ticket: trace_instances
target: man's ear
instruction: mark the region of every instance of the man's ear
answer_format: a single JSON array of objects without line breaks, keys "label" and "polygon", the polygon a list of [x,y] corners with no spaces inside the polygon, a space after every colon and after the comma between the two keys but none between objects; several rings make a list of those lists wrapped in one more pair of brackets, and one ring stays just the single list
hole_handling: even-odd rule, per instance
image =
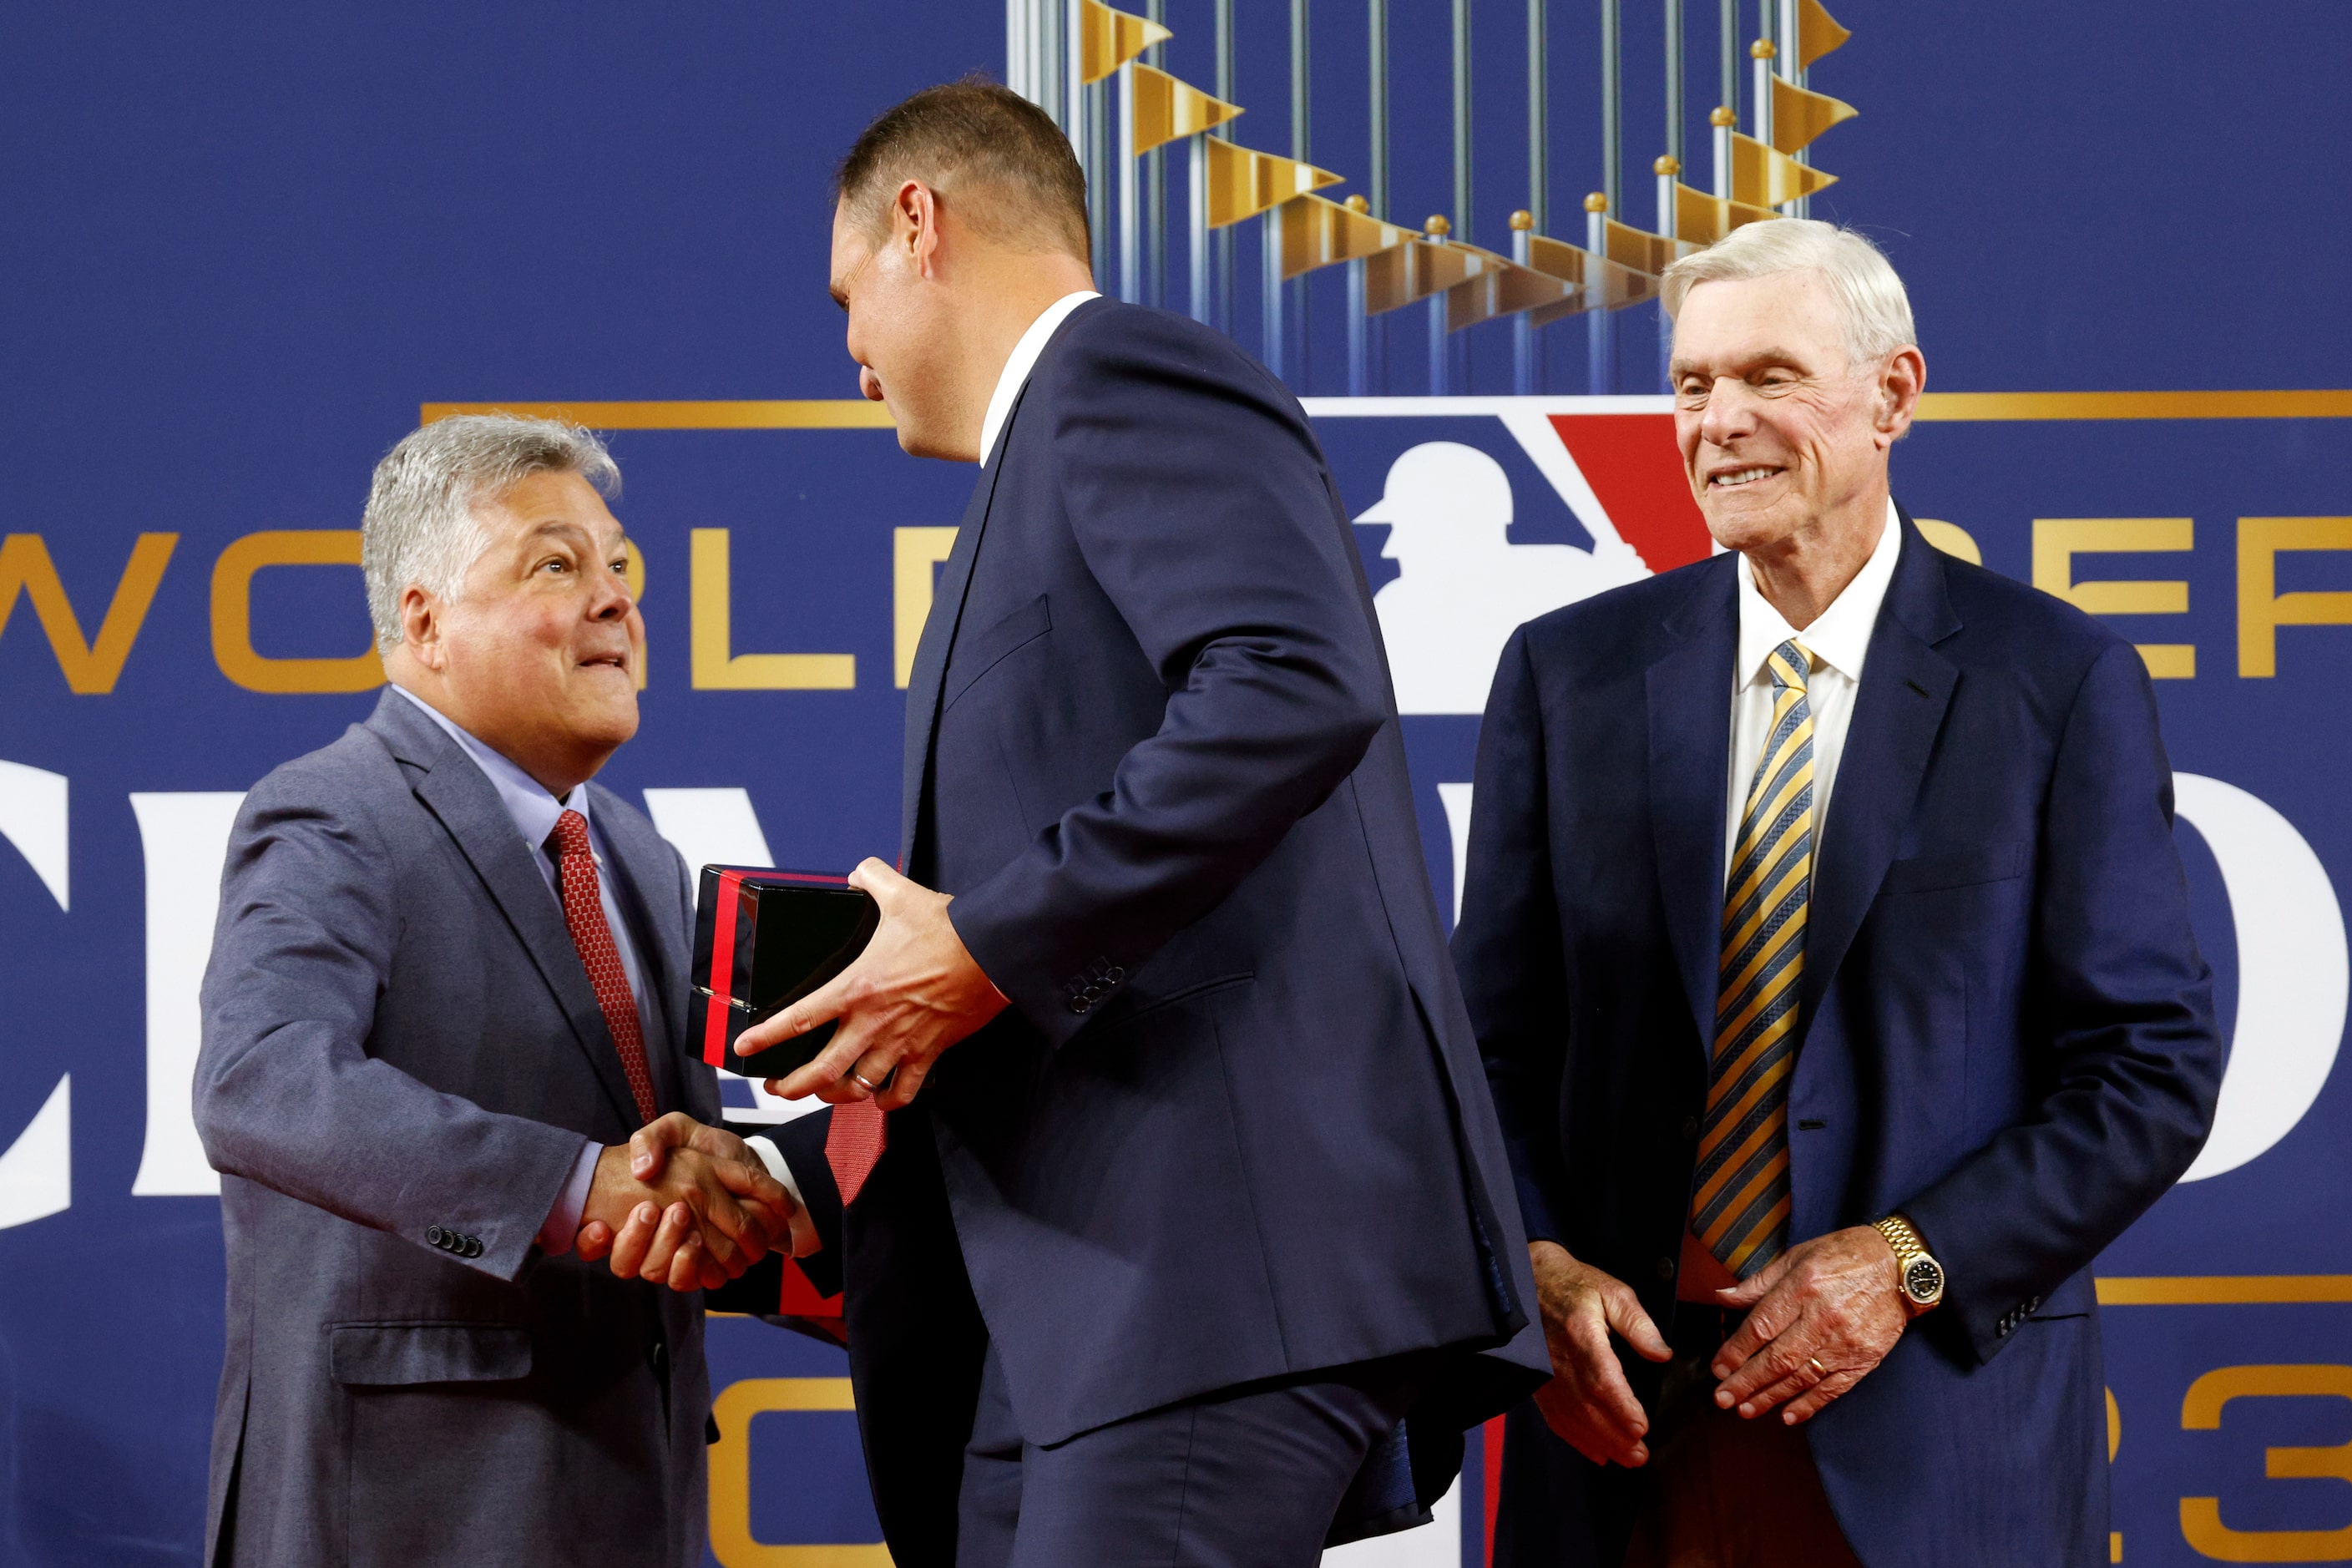
[{"label": "man's ear", "polygon": [[1907,434],[1924,389],[1925,376],[1924,356],[1916,346],[1906,346],[1893,354],[1878,374],[1878,409],[1874,424],[1884,444],[1891,445]]},{"label": "man's ear", "polygon": [[418,585],[411,584],[404,591],[398,606],[404,644],[420,665],[436,672],[446,667],[446,649],[439,637],[440,623],[438,604]]},{"label": "man's ear", "polygon": [[902,183],[893,202],[893,242],[904,245],[918,274],[929,279],[937,278],[941,237],[940,232],[940,203],[937,193],[921,182],[910,179]]}]

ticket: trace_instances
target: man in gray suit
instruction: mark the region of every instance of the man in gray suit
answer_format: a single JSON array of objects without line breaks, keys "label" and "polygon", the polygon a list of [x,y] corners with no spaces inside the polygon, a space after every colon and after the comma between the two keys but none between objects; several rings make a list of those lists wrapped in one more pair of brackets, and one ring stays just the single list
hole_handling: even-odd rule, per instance
[{"label": "man in gray suit", "polygon": [[[720,1110],[714,1076],[687,1047],[686,1012],[692,889],[679,856],[619,796],[586,782],[635,731],[644,627],[626,584],[624,533],[603,501],[619,475],[593,435],[551,422],[497,416],[451,419],[411,434],[378,466],[362,530],[368,598],[391,686],[366,723],[269,774],[247,796],[230,837],[194,1088],[195,1121],[223,1183],[229,1330],[212,1449],[206,1560],[222,1565],[700,1563],[709,1394],[698,1288],[740,1274],[794,1217],[793,1201],[739,1142],[711,1127]],[[647,1184],[633,1173],[627,1140],[667,1112],[680,1149]],[[656,1225],[667,1291],[636,1278]],[[634,1217],[610,1268],[593,1266]]]}]

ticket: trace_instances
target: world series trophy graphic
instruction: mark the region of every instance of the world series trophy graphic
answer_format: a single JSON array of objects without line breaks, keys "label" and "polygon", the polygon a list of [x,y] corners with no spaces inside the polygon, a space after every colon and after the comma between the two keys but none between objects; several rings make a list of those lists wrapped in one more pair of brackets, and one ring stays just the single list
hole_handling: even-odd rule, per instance
[{"label": "world series trophy graphic", "polygon": [[1643,389],[1617,385],[1612,315],[1658,298],[1659,276],[1671,262],[1748,223],[1809,215],[1810,198],[1837,178],[1811,165],[1811,143],[1857,110],[1809,86],[1810,68],[1852,36],[1817,0],[1759,0],[1742,130],[1738,0],[1719,0],[1719,100],[1709,115],[1711,177],[1706,191],[1685,183],[1683,0],[1668,0],[1665,13],[1664,149],[1654,161],[1654,230],[1623,222],[1622,0],[1601,0],[1602,185],[1585,197],[1582,244],[1549,235],[1547,0],[1528,0],[1528,203],[1512,216],[1508,255],[1471,241],[1470,0],[1452,0],[1452,146],[1454,213],[1432,215],[1417,228],[1395,221],[1388,202],[1390,136],[1387,0],[1369,0],[1370,164],[1366,191],[1338,202],[1317,193],[1343,178],[1311,163],[1308,142],[1309,51],[1306,0],[1290,5],[1291,146],[1286,157],[1234,142],[1233,0],[1215,0],[1215,91],[1203,90],[1159,68],[1164,0],[1137,16],[1093,0],[1007,0],[1008,85],[1047,110],[1069,134],[1087,175],[1097,269],[1127,302],[1162,303],[1167,268],[1163,157],[1182,142],[1187,171],[1188,313],[1231,331],[1234,229],[1256,218],[1263,267],[1259,358],[1277,375],[1304,374],[1285,316],[1304,305],[1292,282],[1328,265],[1349,268],[1348,395],[1360,397],[1388,391],[1375,318],[1425,303],[1431,395],[1463,391],[1456,335],[1489,321],[1512,322],[1514,391],[1528,395],[1542,389],[1542,328],[1570,316],[1589,315],[1589,392],[1601,395]]}]

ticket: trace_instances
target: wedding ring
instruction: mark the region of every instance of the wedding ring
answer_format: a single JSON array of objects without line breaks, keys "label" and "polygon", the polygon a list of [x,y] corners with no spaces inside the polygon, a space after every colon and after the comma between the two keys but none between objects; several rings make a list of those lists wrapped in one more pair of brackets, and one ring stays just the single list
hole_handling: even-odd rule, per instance
[{"label": "wedding ring", "polygon": [[871,1093],[880,1093],[887,1085],[870,1081],[854,1068],[849,1075],[853,1081],[864,1088]]},{"label": "wedding ring", "polygon": [[1828,1376],[1828,1369],[1820,1363],[1817,1358],[1808,1357],[1809,1363],[1819,1376],[1824,1377]]}]

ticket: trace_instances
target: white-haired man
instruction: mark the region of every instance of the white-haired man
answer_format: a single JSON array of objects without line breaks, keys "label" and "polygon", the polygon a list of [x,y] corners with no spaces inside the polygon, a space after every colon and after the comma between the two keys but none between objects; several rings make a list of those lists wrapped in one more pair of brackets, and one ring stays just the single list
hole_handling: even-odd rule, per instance
[{"label": "white-haired man", "polygon": [[[678,856],[619,797],[586,782],[635,731],[644,628],[625,578],[625,542],[604,499],[619,474],[593,436],[565,425],[499,416],[451,419],[409,435],[378,466],[362,531],[369,603],[391,687],[367,721],[256,784],[233,826],[203,1012],[194,1115],[223,1187],[229,1324],[212,1451],[206,1563],[235,1565],[701,1563],[705,1529],[704,1451],[709,1405],[698,1288],[741,1273],[794,1212],[790,1197],[716,1121],[719,1094],[685,1034],[692,889]],[[656,1177],[627,1148],[641,1126],[672,1119],[677,1151]],[[630,1278],[653,1237],[669,1290]],[[636,1220],[609,1269],[591,1266]]]},{"label": "white-haired man", "polygon": [[2086,1565],[2108,1560],[2101,1361],[2090,1261],[2187,1168],[2208,1131],[2221,1064],[2208,972],[2191,938],[2150,682],[2131,645],[2056,599],[1933,551],[1889,494],[1889,453],[1913,418],[1925,373],[1902,283],[1867,240],[1817,222],[1755,224],[1668,269],[1677,431],[1690,484],[1724,555],[1531,621],[1505,650],[1483,727],[1463,919],[1453,945],[1513,1160],[1556,1377],[1509,1428],[1496,1563]]}]

